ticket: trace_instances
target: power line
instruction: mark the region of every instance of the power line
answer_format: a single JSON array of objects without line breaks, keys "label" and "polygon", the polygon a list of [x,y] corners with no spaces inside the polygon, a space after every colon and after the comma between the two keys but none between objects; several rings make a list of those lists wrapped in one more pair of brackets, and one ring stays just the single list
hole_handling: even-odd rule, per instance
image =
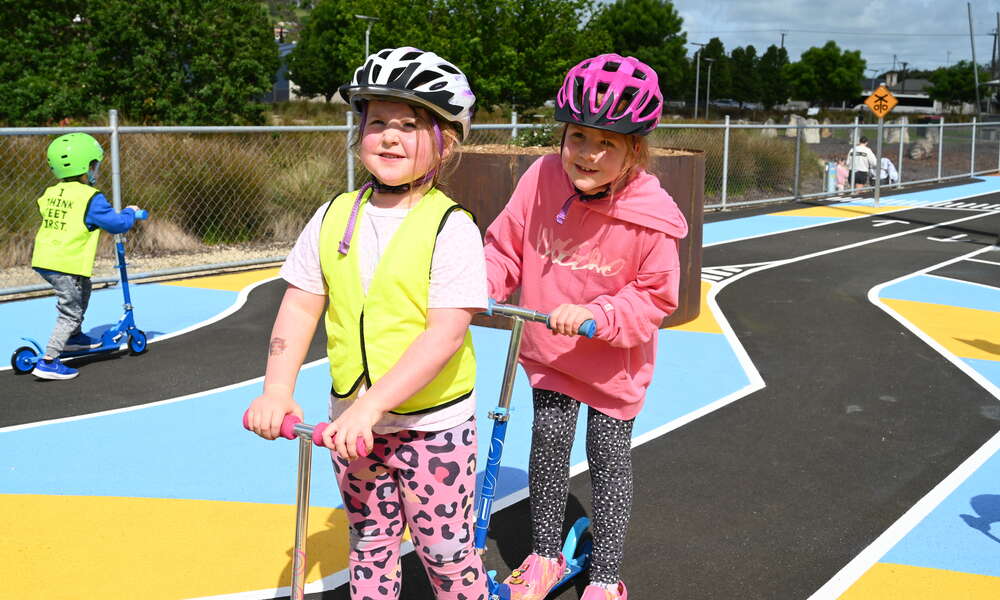
[{"label": "power line", "polygon": [[[786,32],[840,35],[877,36],[922,37],[960,37],[965,38],[969,34],[961,33],[950,34],[944,33],[910,33],[877,31],[873,32],[843,31],[809,30],[785,29],[755,29],[753,30],[713,30],[689,31],[686,33],[697,34],[736,33],[788,33]],[[992,33],[987,34],[974,34],[978,37],[993,37]]]}]

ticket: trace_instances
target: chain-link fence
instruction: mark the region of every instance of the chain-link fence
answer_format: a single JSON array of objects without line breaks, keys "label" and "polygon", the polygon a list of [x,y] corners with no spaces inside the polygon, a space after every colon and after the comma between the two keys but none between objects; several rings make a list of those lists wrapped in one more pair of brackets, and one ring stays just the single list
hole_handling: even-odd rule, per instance
[{"label": "chain-link fence", "polygon": [[[131,277],[281,261],[312,212],[326,199],[353,187],[365,175],[351,145],[354,128],[350,112],[345,126],[205,127],[119,127],[113,110],[108,128],[0,128],[0,297],[48,288],[28,266],[39,217],[35,200],[54,181],[43,156],[53,136],[73,131],[90,132],[108,149],[99,186],[116,206],[137,205],[150,211],[152,218],[126,236]],[[663,124],[649,136],[650,145],[705,153],[705,208],[710,209],[838,194],[828,170],[864,135],[873,151],[878,145],[878,127],[870,124],[810,125],[763,125],[728,121],[721,124]],[[883,126],[882,155],[894,162],[902,185],[966,177],[1000,170],[1000,123],[941,123]],[[466,146],[558,144],[559,127],[552,123],[518,123],[515,115],[510,124],[475,124]],[[94,275],[97,282],[116,280],[111,236],[103,236]]]}]

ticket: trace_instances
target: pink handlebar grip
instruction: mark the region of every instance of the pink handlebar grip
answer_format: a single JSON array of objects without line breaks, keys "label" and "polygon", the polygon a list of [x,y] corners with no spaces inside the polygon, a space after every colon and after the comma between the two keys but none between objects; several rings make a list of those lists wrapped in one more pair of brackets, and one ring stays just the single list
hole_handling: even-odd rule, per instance
[{"label": "pink handlebar grip", "polygon": [[[292,414],[286,414],[280,427],[280,436],[289,439],[295,439],[296,435],[294,426],[301,422],[300,418]],[[320,446],[324,446],[322,437],[325,430],[330,424],[326,422],[321,422],[313,426],[312,435],[312,440],[315,445]],[[356,450],[359,456],[366,456],[368,453],[363,436],[359,436],[356,441]],[[248,419],[248,410],[243,414],[243,428],[250,430]]]},{"label": "pink handlebar grip", "polygon": [[[316,423],[313,430],[312,439],[314,444],[318,446],[324,446],[323,439],[323,434],[325,430],[330,424],[326,422]],[[359,436],[356,440],[356,450],[359,456],[366,456],[368,453],[363,436]]]},{"label": "pink handlebar grip", "polygon": [[[294,427],[297,423],[302,422],[300,418],[292,414],[286,414],[280,427],[280,435],[288,439],[294,439],[295,437]],[[242,419],[244,429],[250,430],[248,419],[248,411],[245,411]]]},{"label": "pink handlebar grip", "polygon": [[295,425],[301,422],[300,418],[292,414],[286,414],[280,427],[280,435],[285,438],[290,440],[296,438],[296,434],[294,429]]}]

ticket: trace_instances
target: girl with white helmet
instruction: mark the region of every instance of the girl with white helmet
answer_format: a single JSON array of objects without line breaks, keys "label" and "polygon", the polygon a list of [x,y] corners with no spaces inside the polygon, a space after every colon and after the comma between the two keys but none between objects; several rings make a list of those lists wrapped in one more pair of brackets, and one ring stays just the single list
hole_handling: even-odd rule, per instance
[{"label": "girl with white helmet", "polygon": [[[655,71],[635,58],[606,53],[583,61],[569,71],[556,97],[555,120],[565,123],[560,153],[541,157],[522,176],[507,206],[486,232],[486,253],[490,296],[502,301],[519,287],[521,305],[551,314],[553,334],[540,325],[526,322],[520,360],[533,388],[534,418],[528,475],[534,552],[506,579],[513,600],[541,600],[562,577],[565,567],[560,538],[568,494],[569,462],[580,403],[588,405],[586,450],[593,487],[593,549],[589,584],[585,589],[583,600],[616,600],[628,597],[619,573],[632,500],[631,431],[652,376],[659,324],[677,307],[679,278],[678,241],[687,235],[687,222],[657,178],[643,170],[649,154],[645,136],[657,127],[663,100]],[[592,340],[574,335],[586,319],[594,319],[598,331]]]},{"label": "girl with white helmet", "polygon": [[[370,178],[358,191],[342,194],[320,207],[300,236],[280,272],[289,284],[273,327],[263,393],[249,406],[248,425],[263,438],[274,439],[285,414],[303,415],[291,393],[320,316],[324,318],[332,383],[330,402],[331,423],[325,434],[350,525],[350,589],[352,598],[397,599],[400,591],[400,546],[406,526],[439,600],[486,600],[486,578],[480,557],[473,549],[476,431],[474,414],[475,359],[468,327],[474,314],[488,307],[482,239],[471,215],[435,187],[446,163],[456,156],[459,143],[468,135],[475,97],[462,71],[436,54],[412,48],[385,49],[371,55],[339,92],[361,116],[357,147]],[[367,455],[358,454],[354,441],[362,437]]]}]

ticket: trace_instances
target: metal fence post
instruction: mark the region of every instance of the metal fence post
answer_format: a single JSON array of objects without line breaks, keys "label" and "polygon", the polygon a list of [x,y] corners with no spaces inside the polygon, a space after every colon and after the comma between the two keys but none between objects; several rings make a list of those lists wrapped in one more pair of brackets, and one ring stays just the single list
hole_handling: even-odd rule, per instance
[{"label": "metal fence post", "polygon": [[346,154],[346,162],[347,190],[355,190],[354,169],[354,159],[351,146],[354,129],[353,117],[354,115],[353,109],[346,112],[346,124],[348,128],[346,135],[346,142],[345,146]]},{"label": "metal fence post", "polygon": [[977,118],[974,116],[972,119],[971,142],[970,163],[970,177],[973,177],[975,173],[975,152],[976,132]]},{"label": "metal fence post", "polygon": [[727,198],[728,180],[729,144],[730,140],[730,115],[725,115],[724,134],[723,161],[721,198],[722,206],[722,210],[726,209]]},{"label": "metal fence post", "polygon": [[518,134],[517,123],[518,125],[517,116],[517,110],[512,110],[511,117],[511,124],[512,128],[511,131],[511,138],[516,139]]},{"label": "metal fence post", "polygon": [[[900,188],[902,184],[903,168],[904,136],[907,131],[901,119],[900,122],[899,138],[898,153],[898,179],[896,187]],[[881,180],[881,165],[879,165],[880,168],[878,176]]]},{"label": "metal fence post", "polygon": [[120,166],[120,145],[118,125],[118,115],[116,109],[109,109],[109,124],[111,128],[110,140],[111,144],[112,187],[112,198],[113,206],[116,211],[120,211],[122,206],[121,197]]},{"label": "metal fence post", "polygon": [[942,179],[942,170],[943,148],[944,127],[945,121],[943,116],[940,121],[939,130],[938,160],[937,167],[937,180],[939,183]]},{"label": "metal fence post", "polygon": [[793,195],[796,202],[799,198],[800,174],[801,148],[802,128],[801,121],[798,121],[796,127],[795,165],[795,171],[793,189]]},{"label": "metal fence post", "polygon": [[850,175],[850,193],[853,193],[855,186],[854,152],[854,148],[857,148],[859,137],[859,117],[855,115],[852,133],[852,138],[851,149],[849,153],[849,162],[848,167]]}]

